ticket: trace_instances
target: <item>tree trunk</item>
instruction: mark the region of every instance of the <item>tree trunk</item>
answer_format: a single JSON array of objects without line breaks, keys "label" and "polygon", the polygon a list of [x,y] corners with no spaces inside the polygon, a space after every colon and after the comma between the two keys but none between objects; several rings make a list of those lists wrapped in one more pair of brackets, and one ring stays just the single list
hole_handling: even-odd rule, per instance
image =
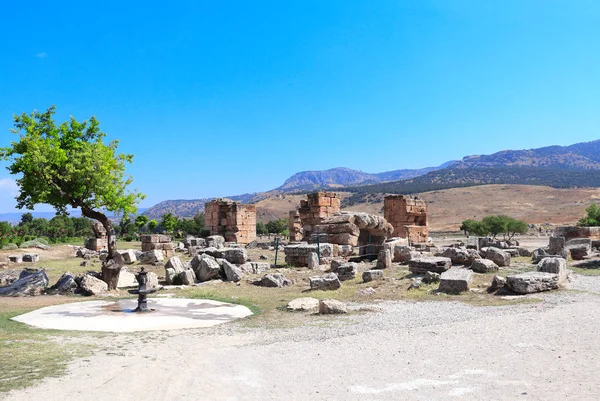
[{"label": "tree trunk", "polygon": [[106,282],[109,290],[113,290],[117,288],[118,279],[120,271],[124,264],[123,258],[116,250],[115,241],[112,224],[108,218],[102,213],[91,209],[88,207],[81,206],[83,216],[99,221],[106,230],[108,238],[108,254],[107,258],[102,265],[102,280]]}]

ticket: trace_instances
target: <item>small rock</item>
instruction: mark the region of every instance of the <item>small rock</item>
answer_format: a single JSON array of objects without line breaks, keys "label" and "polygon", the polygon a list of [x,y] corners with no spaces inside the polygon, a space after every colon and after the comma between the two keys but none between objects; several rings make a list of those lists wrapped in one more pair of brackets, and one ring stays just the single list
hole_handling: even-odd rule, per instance
[{"label": "small rock", "polygon": [[343,314],[347,313],[347,305],[342,302],[335,300],[329,299],[319,301],[319,314]]},{"label": "small rock", "polygon": [[260,280],[255,281],[253,284],[258,286],[274,288],[281,288],[285,286],[288,286],[292,284],[291,280],[287,279],[283,274],[279,273],[274,273],[272,274],[267,274]]},{"label": "small rock", "polygon": [[108,291],[108,285],[103,281],[88,274],[86,274],[82,279],[80,285],[81,289],[85,295],[99,295],[103,294]]},{"label": "small rock", "polygon": [[341,287],[341,283],[336,274],[334,273],[329,273],[324,276],[318,277],[309,277],[310,282],[310,286],[311,290],[336,290]]},{"label": "small rock", "polygon": [[382,270],[367,270],[362,273],[362,276],[363,282],[368,282],[381,279],[385,276],[384,275]]},{"label": "small rock", "polygon": [[308,297],[304,297],[302,298],[298,298],[293,300],[289,302],[287,306],[287,310],[292,311],[314,311],[318,310],[319,306],[319,300],[314,298]]},{"label": "small rock", "polygon": [[491,260],[487,259],[479,259],[474,261],[471,265],[471,269],[475,272],[480,273],[487,273],[492,272],[500,270],[499,269],[498,265]]},{"label": "small rock", "polygon": [[435,283],[440,281],[440,274],[435,272],[429,272],[429,271],[425,273],[423,280],[424,283]]},{"label": "small rock", "polygon": [[493,290],[499,289],[505,287],[507,281],[504,277],[496,275],[495,275],[492,281],[490,289]]}]

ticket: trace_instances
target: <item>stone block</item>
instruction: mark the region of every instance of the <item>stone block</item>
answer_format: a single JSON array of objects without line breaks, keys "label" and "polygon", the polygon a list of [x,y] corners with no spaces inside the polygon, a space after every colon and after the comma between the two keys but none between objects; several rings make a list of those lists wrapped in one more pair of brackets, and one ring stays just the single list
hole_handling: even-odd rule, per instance
[{"label": "stone block", "polygon": [[444,257],[421,257],[419,258],[414,258],[409,261],[409,271],[414,274],[424,274],[429,271],[431,272],[442,273],[450,269],[451,265],[451,259]]},{"label": "stone block", "polygon": [[495,272],[499,270],[499,266],[492,261],[487,259],[479,259],[474,261],[471,265],[471,269],[475,272],[480,273],[484,273]]},{"label": "stone block", "polygon": [[362,276],[363,282],[371,282],[371,281],[383,279],[384,275],[382,270],[367,270],[362,273]]},{"label": "stone block", "polygon": [[547,291],[559,288],[559,278],[558,274],[548,273],[535,271],[537,272],[528,272],[507,276],[506,281],[506,286],[514,292],[518,294],[527,294]]},{"label": "stone block", "polygon": [[316,277],[309,277],[311,291],[312,290],[336,290],[341,287],[341,283],[337,275],[333,273],[329,273],[324,276]]},{"label": "stone block", "polygon": [[440,277],[440,284],[438,290],[442,292],[453,293],[458,293],[470,290],[469,289],[469,285],[472,279],[473,271],[469,269],[464,268],[452,267],[452,268],[442,273]]}]

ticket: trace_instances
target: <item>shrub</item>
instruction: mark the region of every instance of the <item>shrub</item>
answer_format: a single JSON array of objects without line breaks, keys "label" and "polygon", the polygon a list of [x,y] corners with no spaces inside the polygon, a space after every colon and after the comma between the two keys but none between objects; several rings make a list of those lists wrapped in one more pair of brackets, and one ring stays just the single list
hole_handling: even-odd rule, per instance
[{"label": "shrub", "polygon": [[13,243],[9,243],[2,246],[2,250],[15,250],[19,248],[16,244]]}]

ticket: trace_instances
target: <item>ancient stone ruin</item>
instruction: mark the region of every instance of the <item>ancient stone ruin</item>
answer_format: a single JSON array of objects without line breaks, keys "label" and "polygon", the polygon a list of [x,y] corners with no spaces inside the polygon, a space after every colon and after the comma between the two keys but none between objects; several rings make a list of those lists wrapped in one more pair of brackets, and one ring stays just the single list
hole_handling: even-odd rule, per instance
[{"label": "ancient stone ruin", "polygon": [[240,244],[248,244],[256,239],[256,205],[247,205],[227,199],[216,199],[205,204],[206,226],[211,235],[220,235],[224,237],[227,242],[234,242]]},{"label": "ancient stone ruin", "polygon": [[393,237],[408,238],[410,243],[424,243],[428,242],[429,233],[428,229],[427,212],[427,204],[421,199],[416,196],[394,195],[384,197],[384,217],[393,227]]},{"label": "ancient stone ruin", "polygon": [[328,243],[340,245],[347,245],[359,247],[359,255],[376,254],[382,246],[385,240],[392,235],[393,227],[385,219],[380,216],[365,213],[349,212],[338,212],[331,216],[321,220],[321,222],[312,226],[313,233],[319,235],[319,240]]},{"label": "ancient stone ruin", "polygon": [[[327,218],[339,212],[341,205],[341,201],[338,195],[332,192],[315,192],[307,195],[307,200],[301,200],[299,209],[297,211],[301,226],[302,240],[309,241],[314,231],[314,226],[322,223]],[[290,235],[293,232],[297,232],[294,226],[294,230],[290,229]],[[297,218],[293,221],[297,223]],[[293,223],[290,219],[290,225]]]},{"label": "ancient stone ruin", "polygon": [[141,235],[142,249],[143,252],[156,251],[162,251],[163,255],[168,258],[173,256],[175,247],[171,241],[171,237],[167,235],[159,234],[147,234],[147,235]]},{"label": "ancient stone ruin", "polygon": [[87,239],[84,244],[85,248],[98,252],[103,249],[108,249],[108,236],[106,230],[102,224],[96,221],[92,226],[94,237]]}]

